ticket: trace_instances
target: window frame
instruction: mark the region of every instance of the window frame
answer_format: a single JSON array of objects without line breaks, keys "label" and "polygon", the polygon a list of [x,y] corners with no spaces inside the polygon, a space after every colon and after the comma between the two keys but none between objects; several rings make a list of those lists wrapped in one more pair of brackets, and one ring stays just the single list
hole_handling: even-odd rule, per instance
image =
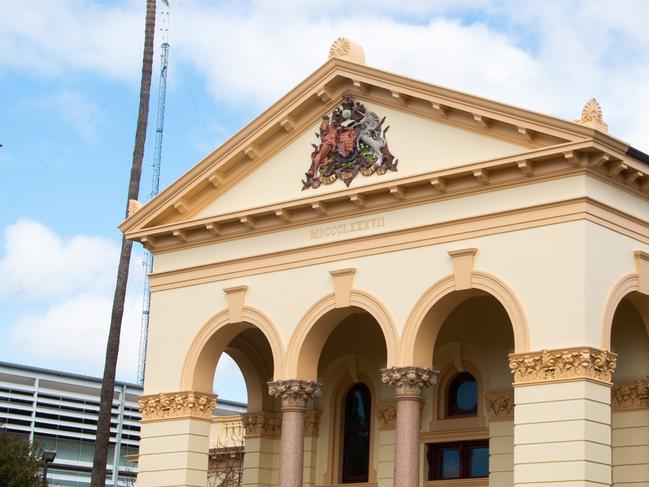
[{"label": "window frame", "polygon": [[[340,461],[340,484],[352,484],[359,483],[364,484],[368,483],[371,475],[372,449],[372,416],[373,412],[372,395],[372,391],[367,383],[360,381],[352,384],[344,393],[342,403],[341,432]],[[367,474],[360,476],[346,475],[346,442],[348,435],[355,432],[348,431],[348,402],[350,394],[361,385],[365,389],[366,397],[364,398],[366,402],[366,407],[369,413],[367,417]]]},{"label": "window frame", "polygon": [[[459,371],[450,377],[446,390],[446,394],[444,408],[444,416],[447,418],[454,418],[478,416],[479,412],[480,394],[480,384],[477,377],[471,371],[463,370],[464,371]],[[457,405],[456,397],[457,389],[463,384],[469,382],[469,380],[465,380],[456,386],[456,381],[461,377],[466,377],[470,376],[475,383],[476,393],[476,402],[472,410],[465,412]]]},{"label": "window frame", "polygon": [[[484,476],[480,476],[474,477],[470,475],[470,467],[471,453],[473,449],[482,448],[486,448],[489,452],[489,439],[479,439],[475,440],[459,441],[435,443],[426,443],[426,456],[428,467],[427,481],[447,481],[473,479],[482,479],[489,478],[489,472]],[[456,448],[460,450],[460,477],[446,478],[441,477],[441,469],[442,465],[441,458],[441,452],[445,449]]]}]

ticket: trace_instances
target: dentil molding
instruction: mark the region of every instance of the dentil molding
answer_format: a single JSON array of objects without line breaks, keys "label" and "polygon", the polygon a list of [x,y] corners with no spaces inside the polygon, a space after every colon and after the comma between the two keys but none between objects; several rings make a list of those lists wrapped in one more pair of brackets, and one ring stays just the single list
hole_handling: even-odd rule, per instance
[{"label": "dentil molding", "polygon": [[616,366],[617,355],[611,352],[588,347],[551,350],[544,350],[537,352],[509,355],[509,366],[514,377],[514,384],[519,384],[576,379],[590,379],[605,383],[611,383],[611,378]]},{"label": "dentil molding", "polygon": [[212,394],[208,394],[191,391],[184,392],[164,393],[142,396],[138,399],[139,409],[142,416],[142,421],[172,418],[185,418],[189,417],[210,419],[212,417],[212,413],[216,405],[216,396]]}]

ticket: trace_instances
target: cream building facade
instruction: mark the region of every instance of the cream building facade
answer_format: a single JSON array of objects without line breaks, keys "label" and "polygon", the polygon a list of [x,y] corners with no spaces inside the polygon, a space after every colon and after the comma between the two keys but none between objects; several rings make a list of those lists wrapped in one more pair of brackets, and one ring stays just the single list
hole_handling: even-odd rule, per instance
[{"label": "cream building facade", "polygon": [[151,282],[152,306],[142,412],[138,486],[206,486],[215,366],[222,352],[230,354],[244,373],[249,400],[245,426],[244,486],[331,486],[346,483],[383,487],[450,486],[648,486],[649,478],[649,156],[608,134],[597,101],[588,102],[578,122],[569,122],[366,67],[361,47],[339,38],[324,65],[144,207],[137,207],[120,229],[156,254]]}]

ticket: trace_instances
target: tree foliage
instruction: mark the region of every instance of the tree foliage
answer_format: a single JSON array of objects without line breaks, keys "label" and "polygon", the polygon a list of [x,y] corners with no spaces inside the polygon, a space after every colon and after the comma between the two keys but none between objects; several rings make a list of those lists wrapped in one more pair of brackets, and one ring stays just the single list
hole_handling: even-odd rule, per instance
[{"label": "tree foliage", "polygon": [[42,457],[40,449],[35,446],[29,444],[28,440],[22,437],[8,433],[4,429],[0,428],[0,486],[7,487],[42,487],[41,475],[42,463]]}]

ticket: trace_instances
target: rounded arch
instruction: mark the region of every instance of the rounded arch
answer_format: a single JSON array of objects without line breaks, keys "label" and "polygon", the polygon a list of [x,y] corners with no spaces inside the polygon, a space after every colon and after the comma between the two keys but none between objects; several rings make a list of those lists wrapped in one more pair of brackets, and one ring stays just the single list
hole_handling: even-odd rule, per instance
[{"label": "rounded arch", "polygon": [[[407,320],[402,339],[400,355],[400,364],[427,367],[431,367],[435,340],[444,322],[452,310],[463,301],[469,297],[477,295],[481,290],[496,298],[505,310],[511,322],[514,338],[515,353],[529,352],[529,328],[523,308],[511,289],[495,276],[482,272],[473,272],[471,278],[472,289],[455,291],[455,275],[450,275],[440,280],[425,292],[416,303]],[[425,321],[432,322],[429,326],[425,326]]]},{"label": "rounded arch", "polygon": [[[249,306],[244,306],[242,312],[242,322],[230,323],[229,310],[224,310],[218,313],[207,322],[196,335],[186,355],[181,378],[181,384],[182,390],[190,390],[211,393],[216,365],[221,354],[226,350],[233,339],[242,332],[251,328],[256,328],[263,334],[270,348],[272,356],[273,373],[275,377],[281,376],[284,366],[284,353],[281,338],[275,326],[269,318],[259,310]],[[243,364],[242,372],[249,388],[249,383],[246,372],[252,369],[247,362]]]},{"label": "rounded arch", "polygon": [[385,340],[388,366],[396,364],[399,349],[398,334],[392,317],[386,306],[375,297],[365,291],[351,290],[350,306],[342,308],[336,308],[336,301],[333,293],[326,296],[317,301],[305,314],[294,331],[289,342],[286,361],[286,377],[317,380],[317,369],[320,352],[333,328],[343,319],[351,314],[355,308],[361,309],[367,312],[377,321]]},{"label": "rounded arch", "polygon": [[649,319],[643,318],[649,316],[649,301],[646,299],[641,299],[640,296],[645,296],[639,294],[639,284],[640,282],[638,274],[634,273],[625,275],[614,284],[610,291],[602,312],[601,333],[601,348],[604,350],[611,350],[611,344],[613,323],[615,314],[621,302],[624,298],[628,298],[636,308],[640,311],[649,334]]}]

